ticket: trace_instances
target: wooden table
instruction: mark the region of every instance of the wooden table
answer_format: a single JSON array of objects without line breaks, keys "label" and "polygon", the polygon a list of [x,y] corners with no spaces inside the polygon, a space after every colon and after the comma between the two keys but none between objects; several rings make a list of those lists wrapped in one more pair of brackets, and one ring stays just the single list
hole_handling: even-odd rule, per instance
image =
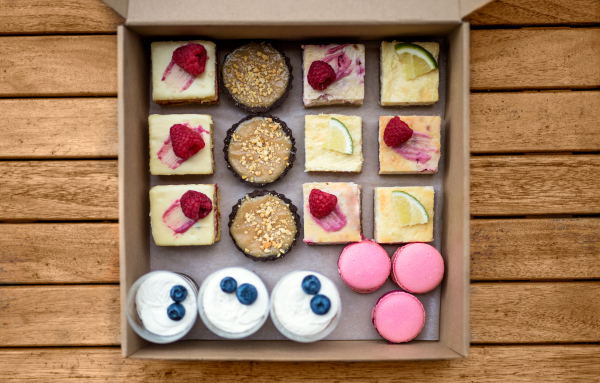
[{"label": "wooden table", "polygon": [[116,26],[123,21],[99,0],[0,0],[0,59],[0,299],[0,381],[64,382],[84,380],[142,382],[166,380],[191,381],[390,381],[431,382],[467,381],[478,382],[600,382],[600,69],[600,0],[498,0],[471,15],[471,214],[471,354],[466,360],[392,363],[245,363],[160,362],[123,359],[120,354],[117,171],[117,115]]}]

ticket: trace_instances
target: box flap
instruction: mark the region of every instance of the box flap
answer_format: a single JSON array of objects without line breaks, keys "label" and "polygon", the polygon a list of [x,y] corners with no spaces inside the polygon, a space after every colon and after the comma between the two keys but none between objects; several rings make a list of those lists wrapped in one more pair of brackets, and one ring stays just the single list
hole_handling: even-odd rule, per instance
[{"label": "box flap", "polygon": [[460,15],[462,19],[476,10],[491,2],[491,0],[460,0]]},{"label": "box flap", "polygon": [[272,25],[296,23],[325,24],[335,24],[339,25],[383,23],[456,22],[461,20],[462,3],[470,3],[464,7],[468,10],[477,5],[471,3],[485,3],[485,0],[373,0],[369,1],[359,0],[307,0],[295,1],[267,0],[246,1],[238,0],[181,0],[174,2],[159,0],[103,0],[127,20],[126,24],[138,26],[149,25],[220,25],[224,24],[233,25],[253,24]]}]

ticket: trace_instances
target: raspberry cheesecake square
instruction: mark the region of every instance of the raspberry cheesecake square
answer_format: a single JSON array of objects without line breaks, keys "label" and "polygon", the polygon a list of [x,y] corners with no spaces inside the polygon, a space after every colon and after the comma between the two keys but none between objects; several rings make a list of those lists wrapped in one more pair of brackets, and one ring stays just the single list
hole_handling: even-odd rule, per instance
[{"label": "raspberry cheesecake square", "polygon": [[[322,114],[318,115],[305,115],[305,171],[352,172],[360,173],[362,169],[363,158],[362,151],[362,119],[358,116],[350,116],[335,114]],[[347,152],[327,148],[330,141],[331,131],[337,127],[334,131],[342,135],[351,150],[347,150]]]},{"label": "raspberry cheesecake square", "polygon": [[[376,187],[374,190],[374,238],[377,243],[392,244],[416,242],[433,242],[434,195],[434,189],[430,186],[424,187]],[[427,214],[428,222],[419,224],[406,225],[402,226],[394,196],[394,192],[401,191],[403,195],[408,194],[417,201]]]},{"label": "raspberry cheesecake square", "polygon": [[361,186],[355,183],[331,182],[323,183],[307,183],[303,185],[304,233],[304,242],[310,245],[344,244],[361,241]]},{"label": "raspberry cheesecake square", "polygon": [[191,185],[168,185],[156,186],[150,189],[150,211],[152,234],[156,245],[165,246],[210,245],[220,240],[220,215],[218,186],[214,184],[193,184]]},{"label": "raspberry cheesecake square", "polygon": [[381,116],[379,122],[379,174],[430,174],[438,172],[438,165],[441,153],[440,137],[441,121],[440,116]]},{"label": "raspberry cheesecake square", "polygon": [[365,53],[365,47],[361,44],[331,44],[329,45],[303,45],[303,101],[306,108],[315,106],[341,104],[362,105],[364,97]]},{"label": "raspberry cheesecake square", "polygon": [[154,175],[212,174],[214,170],[214,155],[213,151],[214,141],[212,117],[208,115],[183,114],[179,115],[155,115],[149,115],[150,172]]},{"label": "raspberry cheesecake square", "polygon": [[[406,77],[404,65],[396,51],[395,45],[400,43],[396,41],[388,42],[383,41],[381,45],[380,68],[380,106],[387,106],[418,105],[431,105],[438,101],[439,97],[438,91],[439,85],[439,69],[435,69],[427,73],[410,80]],[[437,61],[439,54],[439,44],[434,42],[417,42],[413,44],[420,46],[428,51]]]},{"label": "raspberry cheesecake square", "polygon": [[195,103],[219,103],[219,96],[217,70],[218,63],[216,46],[213,42],[200,40],[193,41],[165,42],[151,42],[152,80],[152,89],[153,101],[160,105]]}]

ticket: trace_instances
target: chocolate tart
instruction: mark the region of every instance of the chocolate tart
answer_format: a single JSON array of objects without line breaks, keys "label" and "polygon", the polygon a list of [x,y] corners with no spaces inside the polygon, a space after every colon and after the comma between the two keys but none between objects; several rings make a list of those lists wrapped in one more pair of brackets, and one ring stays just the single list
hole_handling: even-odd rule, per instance
[{"label": "chocolate tart", "polygon": [[266,42],[257,43],[252,42],[236,48],[225,56],[222,66],[221,73],[222,88],[229,99],[238,107],[250,113],[263,113],[280,105],[287,97],[292,85],[293,75],[289,58],[281,51]]},{"label": "chocolate tart", "polygon": [[233,206],[228,225],[230,235],[237,249],[241,251],[246,257],[255,261],[273,261],[284,257],[294,246],[300,234],[301,226],[296,206],[282,194],[267,190],[256,190],[243,197]]},{"label": "chocolate tart", "polygon": [[274,182],[284,177],[292,167],[296,156],[295,140],[291,131],[283,121],[276,117],[261,114],[247,116],[231,127],[227,132],[223,150],[228,169],[242,182],[255,186],[263,186]]}]

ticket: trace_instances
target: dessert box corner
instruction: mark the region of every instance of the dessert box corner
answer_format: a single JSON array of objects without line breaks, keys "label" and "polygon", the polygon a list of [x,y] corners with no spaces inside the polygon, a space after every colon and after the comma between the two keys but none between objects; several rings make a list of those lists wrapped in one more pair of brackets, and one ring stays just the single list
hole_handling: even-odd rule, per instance
[{"label": "dessert box corner", "polygon": [[[277,41],[269,33],[263,36],[278,46],[292,61],[294,80],[288,99],[270,113],[284,120],[293,131],[299,153],[293,167],[283,179],[259,189],[240,183],[226,167],[222,152],[226,129],[246,115],[221,95],[221,105],[157,106],[151,99],[149,43],[156,40],[189,40],[191,35],[178,36],[139,34],[127,27],[119,27],[119,156],[122,298],[138,277],[152,270],[162,269],[186,273],[200,283],[212,271],[228,266],[241,266],[256,272],[265,282],[270,290],[280,277],[293,270],[306,269],[319,271],[337,283],[343,301],[342,319],[336,330],[325,340],[308,346],[284,340],[269,320],[262,329],[248,340],[234,341],[218,340],[199,320],[185,340],[169,345],[150,345],[135,335],[122,314],[122,347],[124,356],[158,359],[277,360],[384,360],[456,358],[468,353],[468,218],[468,25],[447,26],[447,33],[425,34],[419,29],[396,34],[383,31],[361,40],[366,46],[365,100],[363,106],[332,106],[306,109],[302,107],[301,43],[316,41],[302,36],[294,41]],[[337,259],[343,246],[308,246],[300,240],[287,256],[274,262],[253,262],[236,250],[227,230],[228,214],[237,200],[254,189],[275,190],[286,195],[302,211],[302,182],[354,182],[362,186],[363,235],[373,238],[373,188],[377,186],[435,186],[434,244],[444,256],[447,271],[441,286],[432,292],[419,297],[427,307],[428,323],[419,339],[431,339],[390,346],[377,335],[370,322],[370,310],[380,295],[395,288],[389,279],[383,288],[372,294],[358,294],[351,291],[341,282],[337,270]],[[221,241],[212,246],[160,247],[154,245],[150,231],[148,193],[151,185],[217,183],[221,193]],[[184,113],[208,114],[213,117],[215,137],[215,174],[210,176],[150,176],[148,169],[148,131],[147,118],[149,114],[180,114]],[[440,65],[440,101],[432,106],[382,108],[378,105],[379,83],[378,43],[383,39],[396,39],[400,37],[413,41],[435,40],[441,42]],[[378,120],[380,115],[438,115],[443,117],[441,171],[434,175],[377,175],[378,155]],[[363,120],[363,172],[358,174],[304,173],[304,114],[335,113],[361,116]],[[241,44],[242,40],[222,39],[213,31],[212,35],[197,33],[217,43],[221,60],[228,51]],[[357,39],[339,38],[319,41],[334,42],[353,42]],[[390,254],[397,247],[385,246]]]}]

